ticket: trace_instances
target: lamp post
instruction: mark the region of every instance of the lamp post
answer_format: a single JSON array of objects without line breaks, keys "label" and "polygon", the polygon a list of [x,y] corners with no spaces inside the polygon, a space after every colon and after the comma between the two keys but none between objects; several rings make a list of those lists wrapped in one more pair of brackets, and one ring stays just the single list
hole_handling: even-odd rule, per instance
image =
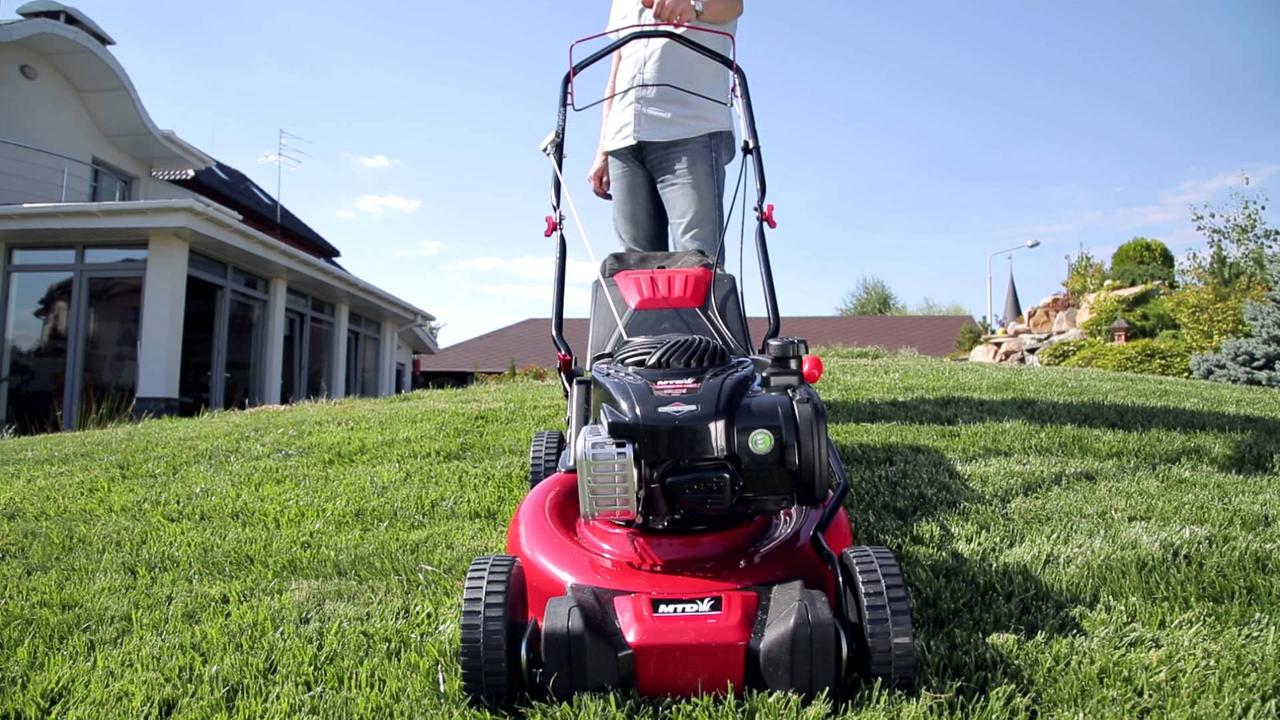
[{"label": "lamp post", "polygon": [[1021,249],[1032,249],[1037,247],[1041,244],[1039,240],[1032,239],[1023,244],[1000,250],[990,253],[987,260],[987,311],[986,320],[990,332],[994,327],[994,323],[992,303],[992,260],[997,255],[1008,253]]}]

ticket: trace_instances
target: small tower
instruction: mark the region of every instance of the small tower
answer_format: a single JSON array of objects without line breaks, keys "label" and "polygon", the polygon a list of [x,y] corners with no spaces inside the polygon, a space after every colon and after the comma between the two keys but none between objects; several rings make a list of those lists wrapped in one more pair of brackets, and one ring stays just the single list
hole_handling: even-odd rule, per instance
[{"label": "small tower", "polygon": [[1129,337],[1129,332],[1130,326],[1122,317],[1118,317],[1114,323],[1110,327],[1111,336],[1113,344],[1127,344]]}]

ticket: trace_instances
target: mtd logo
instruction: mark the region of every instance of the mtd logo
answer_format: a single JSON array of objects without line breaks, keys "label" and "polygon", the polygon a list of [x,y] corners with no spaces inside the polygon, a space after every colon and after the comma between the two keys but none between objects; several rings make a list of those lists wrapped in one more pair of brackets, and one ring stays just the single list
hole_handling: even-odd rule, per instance
[{"label": "mtd logo", "polygon": [[652,610],[656,616],[679,616],[720,614],[722,611],[723,599],[721,595],[701,598],[683,599],[655,598],[651,599]]}]

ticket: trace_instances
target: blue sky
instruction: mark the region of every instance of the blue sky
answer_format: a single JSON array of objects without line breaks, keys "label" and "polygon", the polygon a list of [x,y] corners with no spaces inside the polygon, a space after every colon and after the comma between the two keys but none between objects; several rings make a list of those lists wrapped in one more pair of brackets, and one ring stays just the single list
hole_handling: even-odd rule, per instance
[{"label": "blue sky", "polygon": [[[739,57],[752,84],[770,191],[780,225],[769,237],[783,314],[828,314],[861,272],[882,276],[910,304],[927,297],[985,313],[985,254],[1035,237],[1044,245],[1014,258],[1025,305],[1058,289],[1066,255],[1082,245],[1105,255],[1134,234],[1161,237],[1179,254],[1198,240],[1187,220],[1189,204],[1222,200],[1243,171],[1280,197],[1280,4],[1272,0],[1229,2],[944,3],[792,2],[749,0],[739,28]],[[273,147],[278,126],[310,139],[308,161],[285,177],[284,202],[341,249],[347,268],[440,316],[446,345],[524,317],[548,315],[552,243],[541,235],[551,168],[536,147],[553,125],[556,92],[571,39],[603,29],[609,2],[354,3],[225,0],[215,3],[77,1],[118,41],[116,52],[156,121],[274,189],[274,169],[256,160]],[[608,204],[593,197],[584,178],[599,126],[593,111],[571,116],[568,179],[598,254],[615,247]],[[569,313],[583,316],[590,269],[575,230]],[[1003,294],[1008,264],[997,261],[996,296]],[[597,95],[603,76],[581,79]]]}]

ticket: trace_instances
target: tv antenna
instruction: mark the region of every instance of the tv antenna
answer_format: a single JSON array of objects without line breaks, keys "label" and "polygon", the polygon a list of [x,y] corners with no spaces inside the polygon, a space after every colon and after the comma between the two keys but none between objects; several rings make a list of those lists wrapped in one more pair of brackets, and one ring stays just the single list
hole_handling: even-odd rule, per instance
[{"label": "tv antenna", "polygon": [[312,144],[309,140],[280,128],[278,132],[277,150],[273,153],[267,152],[260,156],[259,163],[274,164],[277,168],[276,219],[277,227],[281,221],[282,197],[282,177],[284,169],[295,170],[302,165],[304,158],[310,158],[310,154],[300,147],[299,143]]}]

